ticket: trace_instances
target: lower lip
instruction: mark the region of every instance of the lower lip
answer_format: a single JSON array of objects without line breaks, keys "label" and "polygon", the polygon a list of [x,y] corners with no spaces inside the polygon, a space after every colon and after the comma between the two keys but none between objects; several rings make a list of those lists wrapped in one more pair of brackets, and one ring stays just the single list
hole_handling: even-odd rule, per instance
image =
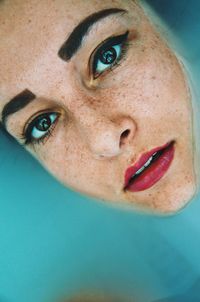
[{"label": "lower lip", "polygon": [[175,147],[174,149],[174,144],[170,144],[167,148],[164,149],[162,155],[161,153],[160,157],[150,164],[150,166],[134,179],[132,183],[128,184],[125,189],[126,190],[133,192],[143,191],[151,187],[161,179],[165,174],[169,168],[171,164],[174,157]]}]

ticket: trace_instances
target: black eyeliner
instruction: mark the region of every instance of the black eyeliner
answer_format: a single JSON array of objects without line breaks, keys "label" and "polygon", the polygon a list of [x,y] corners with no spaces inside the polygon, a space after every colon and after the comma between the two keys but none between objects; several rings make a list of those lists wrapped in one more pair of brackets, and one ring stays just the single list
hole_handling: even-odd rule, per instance
[{"label": "black eyeliner", "polygon": [[[112,36],[103,41],[101,44],[96,47],[91,56],[92,57],[93,55],[92,62],[92,73],[95,79],[96,78],[98,77],[95,77],[95,73],[97,65],[97,63],[102,52],[111,47],[121,44],[122,45],[122,49],[123,55],[125,50],[123,49],[126,43],[129,33],[128,29],[124,34],[117,36]],[[122,56],[122,54],[120,54],[120,56],[116,62],[120,60]],[[111,66],[112,68],[115,63],[112,65],[111,63]],[[101,74],[100,72],[99,76]]]},{"label": "black eyeliner", "polygon": [[[32,143],[38,143],[42,142],[45,138],[50,136],[51,135],[51,131],[53,131],[54,127],[54,123],[55,125],[58,118],[59,118],[59,114],[56,112],[54,112],[50,111],[51,112],[46,112],[37,116],[29,123],[28,124],[27,128],[23,131],[22,138],[23,139],[25,140],[24,145],[28,145]],[[57,116],[55,120],[46,132],[42,137],[37,139],[33,138],[31,133],[32,133],[34,127],[35,127],[38,120],[47,116],[48,115],[53,114],[56,113]]]}]

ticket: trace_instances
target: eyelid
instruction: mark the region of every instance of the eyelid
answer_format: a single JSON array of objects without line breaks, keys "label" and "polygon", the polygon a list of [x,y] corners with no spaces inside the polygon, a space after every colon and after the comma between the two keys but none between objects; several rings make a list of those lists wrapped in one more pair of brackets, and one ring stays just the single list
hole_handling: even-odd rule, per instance
[{"label": "eyelid", "polygon": [[25,135],[25,134],[27,130],[27,129],[34,120],[38,117],[43,114],[54,112],[56,111],[53,109],[49,110],[51,109],[46,110],[44,109],[39,111],[38,111],[29,117],[25,123],[23,129],[23,135]]},{"label": "eyelid", "polygon": [[[102,49],[107,47],[116,45],[121,44],[123,45],[127,40],[129,34],[129,30],[126,31],[126,32],[120,35],[114,35],[109,37],[100,43],[92,52],[89,58],[89,65],[90,75],[93,76],[94,76],[94,68],[95,56],[97,56],[101,51]],[[95,80],[95,77],[94,78]]]},{"label": "eyelid", "polygon": [[[28,131],[28,130],[37,118],[38,118],[43,115],[52,113],[56,113],[57,115],[56,121],[53,123],[56,124],[61,114],[59,111],[54,109],[50,109],[46,110],[37,111],[37,113],[34,113],[27,121],[24,126],[22,133],[22,139],[25,140],[25,145],[30,143],[32,142],[27,141]],[[38,140],[34,140],[34,138],[32,141],[39,142],[39,138]],[[45,138],[45,134],[44,137],[42,138]],[[50,129],[52,127],[51,125]],[[47,131],[48,133],[48,130]]]}]

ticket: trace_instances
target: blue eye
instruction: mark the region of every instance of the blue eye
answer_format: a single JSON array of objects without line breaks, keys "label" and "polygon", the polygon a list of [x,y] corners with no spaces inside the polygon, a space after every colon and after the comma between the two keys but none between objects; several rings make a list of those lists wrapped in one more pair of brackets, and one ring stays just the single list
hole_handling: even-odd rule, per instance
[{"label": "blue eye", "polygon": [[39,142],[43,139],[48,135],[51,134],[52,129],[56,122],[58,117],[58,113],[52,112],[47,112],[49,113],[45,113],[38,116],[33,120],[31,122],[28,126],[25,132],[25,138],[26,140],[25,145],[34,141]]},{"label": "blue eye", "polygon": [[119,36],[109,38],[105,41],[99,46],[97,48],[94,52],[93,56],[92,57],[92,71],[94,78],[96,78],[101,74],[108,69],[110,69],[115,65],[121,60],[122,56],[126,51],[126,48],[127,44],[126,44],[129,32],[128,31],[124,34]]}]

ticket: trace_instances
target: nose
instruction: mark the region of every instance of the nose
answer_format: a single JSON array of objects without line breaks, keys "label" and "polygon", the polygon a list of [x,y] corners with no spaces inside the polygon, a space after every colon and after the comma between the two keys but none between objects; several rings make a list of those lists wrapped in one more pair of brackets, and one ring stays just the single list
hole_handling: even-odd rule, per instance
[{"label": "nose", "polygon": [[119,155],[127,149],[131,142],[134,137],[136,130],[136,124],[132,118],[128,117],[122,117],[110,120],[102,116],[92,124],[87,124],[85,129],[85,133],[88,145],[90,150],[96,158],[111,158]]}]

